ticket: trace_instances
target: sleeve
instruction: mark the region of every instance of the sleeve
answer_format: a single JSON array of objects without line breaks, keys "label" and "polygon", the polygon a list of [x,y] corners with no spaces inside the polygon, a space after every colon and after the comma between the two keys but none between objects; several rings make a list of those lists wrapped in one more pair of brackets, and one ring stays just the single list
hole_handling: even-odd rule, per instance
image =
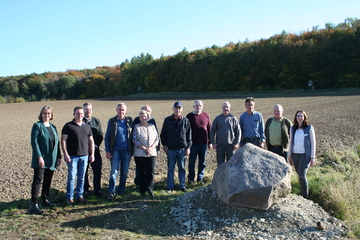
[{"label": "sleeve", "polygon": [[311,126],[310,129],[309,134],[311,147],[311,151],[310,158],[315,158],[316,152],[316,142],[315,131],[313,126]]},{"label": "sleeve", "polygon": [[234,136],[235,136],[233,144],[236,145],[234,144],[238,144],[240,143],[241,135],[241,131],[239,123],[236,117],[234,115],[233,119],[234,119],[233,123],[234,121],[234,127],[233,125],[234,131]]},{"label": "sleeve", "polygon": [[34,124],[32,128],[31,135],[31,144],[33,152],[33,157],[37,158],[42,157],[42,154],[40,148],[39,142],[38,140],[41,135],[41,130],[40,130],[38,125],[36,124]]},{"label": "sleeve", "polygon": [[261,142],[265,142],[266,136],[265,138],[264,127],[264,121],[262,116],[259,112],[260,127],[260,133],[259,131],[260,136],[260,140]]},{"label": "sleeve", "polygon": [[160,136],[162,145],[165,146],[167,145],[167,138],[166,140],[167,132],[167,120],[165,117],[161,132]]},{"label": "sleeve", "polygon": [[138,128],[134,126],[133,129],[133,136],[132,140],[134,144],[134,146],[135,148],[140,145],[142,145],[142,143],[138,140],[137,135],[138,137],[138,132],[137,130]]},{"label": "sleeve", "polygon": [[111,123],[109,119],[107,126],[107,128],[105,136],[105,148],[106,152],[110,152],[110,141],[111,135],[110,137],[111,133]]},{"label": "sleeve", "polygon": [[67,124],[65,124],[62,129],[62,134],[69,135],[69,125]]},{"label": "sleeve", "polygon": [[[61,153],[60,144],[60,140],[59,136],[58,136],[58,140],[57,145],[59,146],[53,146],[56,147],[58,148],[57,156],[57,159],[61,159]],[[53,125],[52,125],[55,131],[56,135],[58,135],[58,131],[57,133],[57,128]]]},{"label": "sleeve", "polygon": [[207,136],[208,144],[209,144],[213,143],[210,141],[210,137],[211,125],[212,127],[211,121],[209,115],[207,115],[207,123],[208,121],[207,126]]},{"label": "sleeve", "polygon": [[93,136],[92,130],[89,124],[86,124],[86,125],[88,128],[88,137]]},{"label": "sleeve", "polygon": [[[242,115],[240,115],[239,120],[239,124],[241,132],[243,133],[244,131],[243,127],[244,125],[243,121],[244,121],[242,117]],[[243,141],[241,136],[240,138],[240,143],[241,147],[243,145]]]},{"label": "sleeve", "polygon": [[155,125],[153,125],[153,131],[155,135],[156,133],[156,137],[155,141],[151,144],[149,145],[154,147],[158,146],[159,142],[159,135],[157,129]]},{"label": "sleeve", "polygon": [[186,123],[187,127],[186,136],[187,144],[187,148],[191,148],[192,144],[192,131],[190,123],[191,122],[187,119]]},{"label": "sleeve", "polygon": [[215,142],[216,144],[215,139],[215,134],[217,130],[217,118],[215,118],[211,127],[210,134],[209,133],[210,142],[214,144]]},{"label": "sleeve", "polygon": [[99,131],[97,137],[97,139],[94,139],[95,143],[98,147],[100,146],[103,140],[104,136],[103,129],[102,131],[102,126],[100,120],[98,122],[98,127]]},{"label": "sleeve", "polygon": [[267,119],[267,120],[265,124],[265,128],[264,132],[265,136],[265,141],[266,147],[268,150],[270,146],[269,141],[269,130],[270,122],[272,118],[271,118]]},{"label": "sleeve", "polygon": [[288,156],[291,156],[292,155],[293,141],[293,125],[290,129],[290,136],[289,145]]}]

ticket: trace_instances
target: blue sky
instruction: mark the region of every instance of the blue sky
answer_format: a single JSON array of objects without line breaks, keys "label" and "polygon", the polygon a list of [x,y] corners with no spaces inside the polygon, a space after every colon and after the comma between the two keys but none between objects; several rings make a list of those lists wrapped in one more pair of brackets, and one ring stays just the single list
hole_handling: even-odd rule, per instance
[{"label": "blue sky", "polygon": [[242,42],[248,39],[252,41],[270,37],[283,31],[298,34],[318,25],[322,29],[327,22],[337,24],[349,17],[359,18],[360,0],[337,1],[331,0],[260,0],[256,1],[230,0],[137,0],[4,0],[0,0],[0,76],[21,75],[35,73],[63,71],[70,69],[92,69],[98,66],[114,66],[143,53],[150,53],[154,58],[158,58],[162,55],[173,55],[185,48],[189,51],[210,47],[214,44],[219,46],[223,46],[230,42]]}]

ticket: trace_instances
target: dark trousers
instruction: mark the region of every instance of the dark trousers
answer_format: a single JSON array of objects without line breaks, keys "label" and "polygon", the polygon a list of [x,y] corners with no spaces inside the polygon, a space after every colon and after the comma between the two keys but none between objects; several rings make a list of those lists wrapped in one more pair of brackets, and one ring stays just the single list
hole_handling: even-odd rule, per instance
[{"label": "dark trousers", "polygon": [[99,149],[97,149],[99,148],[95,149],[95,161],[89,164],[88,164],[85,175],[84,190],[84,192],[88,192],[89,190],[89,185],[88,174],[89,166],[90,164],[93,172],[93,188],[95,193],[100,192],[101,190],[101,183],[102,163],[102,158]]},{"label": "dark trousers", "polygon": [[286,162],[288,162],[288,154],[286,150],[285,152],[282,146],[274,146],[270,145],[269,151],[270,151],[279,155],[285,158]]},{"label": "dark trousers", "polygon": [[228,144],[226,145],[217,145],[216,154],[217,161],[218,167],[221,163],[225,162],[225,157],[228,162],[233,155],[234,155],[235,151],[233,148],[234,146],[232,144]]},{"label": "dark trousers", "polygon": [[198,166],[198,170],[197,181],[203,181],[204,176],[205,172],[206,162],[207,149],[207,145],[205,144],[193,144],[190,149],[189,161],[188,170],[189,170],[188,179],[190,181],[194,181],[195,177],[195,169],[196,159],[198,156],[199,161]]},{"label": "dark trousers", "polygon": [[31,191],[31,202],[33,203],[37,203],[40,190],[41,182],[42,184],[42,192],[41,197],[43,200],[48,199],[49,195],[50,188],[53,175],[53,170],[42,168],[34,168],[34,174]]},{"label": "dark trousers", "polygon": [[153,190],[154,186],[155,167],[156,165],[156,158],[157,157],[154,156],[150,157],[134,157],[138,174],[138,175],[137,179],[140,190],[143,191]]},{"label": "dark trousers", "polygon": [[260,138],[243,138],[242,141],[244,146],[246,143],[251,143],[255,145],[255,146],[259,146],[260,140]]},{"label": "dark trousers", "polygon": [[308,182],[306,176],[308,170],[310,165],[310,158],[306,158],[305,154],[297,154],[293,153],[291,157],[296,171],[298,175],[299,179],[300,186],[301,190],[301,193],[304,198],[308,198],[309,193]]}]

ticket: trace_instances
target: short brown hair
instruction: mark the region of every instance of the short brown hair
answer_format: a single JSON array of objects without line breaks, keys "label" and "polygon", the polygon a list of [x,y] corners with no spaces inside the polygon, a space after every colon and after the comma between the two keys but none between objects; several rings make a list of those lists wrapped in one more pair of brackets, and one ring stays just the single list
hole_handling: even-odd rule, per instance
[{"label": "short brown hair", "polygon": [[51,117],[50,120],[53,120],[54,119],[54,115],[53,110],[50,106],[44,106],[41,110],[39,115],[38,117],[39,121],[42,121],[42,115],[43,111],[49,109],[51,113]]},{"label": "short brown hair", "polygon": [[245,105],[248,103],[252,102],[250,101],[255,102],[254,98],[252,97],[247,97],[245,101]]},{"label": "short brown hair", "polygon": [[83,107],[78,106],[74,108],[73,113],[77,112],[75,111],[79,109],[83,110]]}]

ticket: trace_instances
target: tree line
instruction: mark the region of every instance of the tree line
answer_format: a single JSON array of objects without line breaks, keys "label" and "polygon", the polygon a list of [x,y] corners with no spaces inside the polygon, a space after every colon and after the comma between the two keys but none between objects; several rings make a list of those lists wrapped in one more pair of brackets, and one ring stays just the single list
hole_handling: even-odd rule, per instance
[{"label": "tree line", "polygon": [[127,59],[119,65],[112,67],[107,66],[81,70],[69,70],[65,72],[47,72],[40,74],[35,73],[27,75],[0,77],[0,102],[11,102],[34,101],[45,99],[67,99],[108,97],[123,95],[130,95],[140,91],[144,93],[171,92],[213,92],[236,91],[259,91],[293,89],[305,89],[309,80],[312,80],[317,89],[326,89],[360,87],[360,19],[354,18],[347,18],[344,22],[338,24],[326,23],[325,28],[320,30],[318,26],[298,34],[288,33],[284,31],[267,39],[230,43],[222,47],[214,45],[206,48],[189,52],[185,49],[172,56],[162,56],[158,59],[154,59],[150,54],[142,54],[133,57],[130,61]]}]

